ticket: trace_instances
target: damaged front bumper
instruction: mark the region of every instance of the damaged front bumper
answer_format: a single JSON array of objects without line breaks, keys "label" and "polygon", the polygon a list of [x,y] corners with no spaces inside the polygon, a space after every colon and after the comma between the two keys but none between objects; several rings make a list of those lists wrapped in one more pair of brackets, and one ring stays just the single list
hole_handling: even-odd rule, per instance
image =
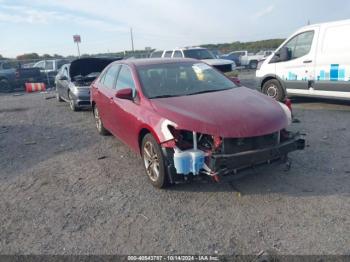
[{"label": "damaged front bumper", "polygon": [[[292,134],[290,133],[288,138],[272,146],[229,154],[227,153],[221,153],[213,152],[205,155],[204,163],[200,163],[201,167],[199,172],[186,173],[186,174],[177,171],[182,170],[177,163],[179,161],[174,160],[174,156],[176,159],[176,153],[174,149],[170,148],[163,148],[163,152],[165,156],[170,183],[175,183],[200,174],[203,174],[211,176],[217,180],[219,176],[235,173],[241,170],[264,164],[268,164],[280,159],[287,159],[288,153],[298,150],[303,150],[305,147],[305,140],[298,134]],[[191,164],[197,167],[196,159],[191,162]],[[188,151],[192,154],[192,149]],[[196,168],[192,169],[196,171]]]},{"label": "damaged front bumper", "polygon": [[303,150],[305,147],[305,140],[299,137],[300,136],[296,136],[290,139],[272,147],[261,149],[243,152],[232,154],[214,154],[210,156],[208,165],[209,169],[214,170],[215,173],[219,175],[232,172],[236,173],[237,171],[266,163],[267,164],[271,162],[285,157],[291,152],[298,150]]}]

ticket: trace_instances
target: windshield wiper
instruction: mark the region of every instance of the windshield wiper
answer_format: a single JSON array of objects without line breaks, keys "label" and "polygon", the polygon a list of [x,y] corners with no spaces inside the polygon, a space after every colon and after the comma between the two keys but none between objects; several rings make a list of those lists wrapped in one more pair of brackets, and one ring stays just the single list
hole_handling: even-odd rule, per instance
[{"label": "windshield wiper", "polygon": [[193,93],[187,94],[188,95],[193,95],[206,93],[215,92],[226,90],[229,90],[227,89],[221,89],[217,90],[219,89],[216,89],[212,90],[206,90]]},{"label": "windshield wiper", "polygon": [[150,99],[163,98],[175,97],[174,96],[176,95],[160,95],[158,96],[150,97]]}]

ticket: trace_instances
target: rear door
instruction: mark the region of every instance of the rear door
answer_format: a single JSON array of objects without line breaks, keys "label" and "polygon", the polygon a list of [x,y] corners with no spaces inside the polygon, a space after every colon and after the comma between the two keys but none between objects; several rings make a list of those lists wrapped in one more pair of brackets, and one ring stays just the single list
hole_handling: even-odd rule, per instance
[{"label": "rear door", "polygon": [[[315,64],[317,44],[318,34],[319,29],[316,26],[314,29],[310,29],[306,31],[299,33],[295,35],[287,42],[282,46],[288,48],[289,57],[286,60],[282,61],[275,62],[275,70],[276,74],[283,82],[287,90],[290,89],[295,92],[295,90],[308,90],[314,80],[315,76]],[[270,61],[274,61],[273,59]]]},{"label": "rear door", "polygon": [[116,136],[116,128],[113,124],[113,116],[112,111],[113,99],[116,93],[116,81],[120,68],[120,64],[116,64],[110,66],[102,77],[98,86],[96,104],[98,108],[100,116],[105,127]]}]

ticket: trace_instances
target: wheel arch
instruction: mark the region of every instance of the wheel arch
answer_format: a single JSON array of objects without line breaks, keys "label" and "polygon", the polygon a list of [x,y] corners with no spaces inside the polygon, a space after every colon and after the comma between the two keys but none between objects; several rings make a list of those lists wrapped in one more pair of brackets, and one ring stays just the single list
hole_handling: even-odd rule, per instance
[{"label": "wheel arch", "polygon": [[144,126],[139,130],[138,135],[138,143],[139,153],[141,154],[142,141],[144,137],[148,134],[152,134],[152,135],[156,140],[158,144],[160,144],[160,140],[159,138],[151,127],[147,126]]},{"label": "wheel arch", "polygon": [[277,80],[280,84],[285,94],[287,94],[286,89],[284,83],[281,78],[276,75],[275,75],[269,74],[271,75],[267,75],[263,77],[260,83],[260,87],[259,85],[260,91],[262,91],[262,89],[265,83],[270,80]]}]

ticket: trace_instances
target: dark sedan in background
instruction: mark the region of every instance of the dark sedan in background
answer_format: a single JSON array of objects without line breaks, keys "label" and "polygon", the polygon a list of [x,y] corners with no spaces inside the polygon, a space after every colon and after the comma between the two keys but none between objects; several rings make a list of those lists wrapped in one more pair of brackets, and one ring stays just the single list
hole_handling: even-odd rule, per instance
[{"label": "dark sedan in background", "polygon": [[66,64],[62,66],[57,75],[55,80],[56,88],[57,93],[56,94],[57,100],[60,102],[64,101],[69,102],[70,107],[74,112],[82,108],[90,107],[90,86],[93,81],[97,78],[102,70],[109,64],[114,61],[119,59],[103,58],[83,58],[75,60],[70,64]]}]

